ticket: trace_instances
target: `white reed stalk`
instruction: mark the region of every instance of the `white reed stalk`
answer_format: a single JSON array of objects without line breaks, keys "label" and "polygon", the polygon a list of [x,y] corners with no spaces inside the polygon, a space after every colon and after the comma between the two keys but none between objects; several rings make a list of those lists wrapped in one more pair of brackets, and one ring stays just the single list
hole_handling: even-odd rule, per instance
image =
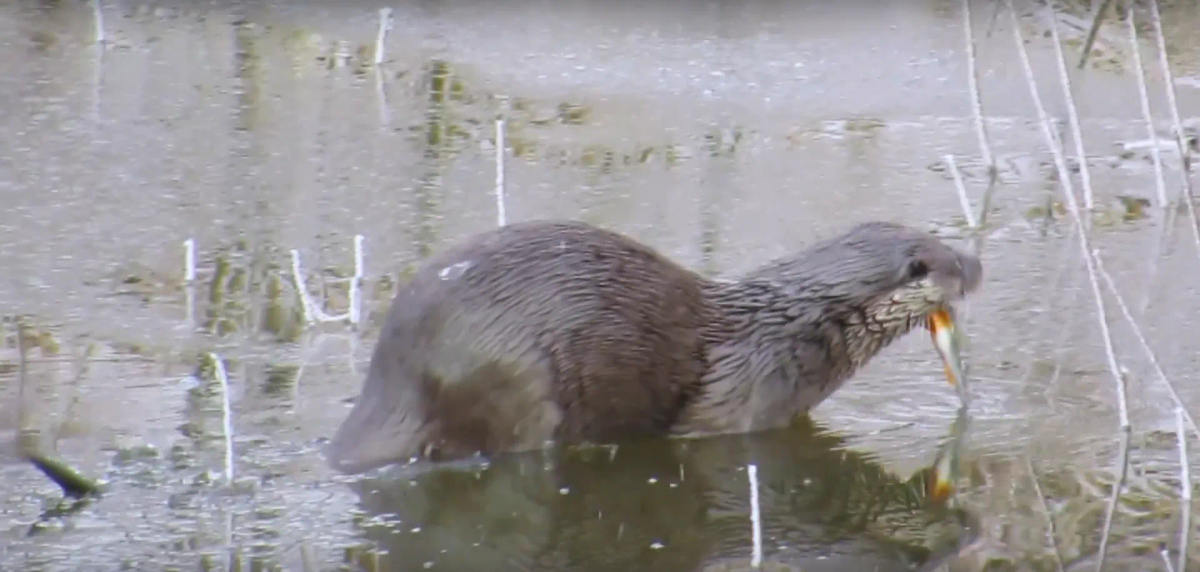
[{"label": "white reed stalk", "polygon": [[1167,572],[1175,572],[1175,568],[1170,559],[1169,554],[1169,550],[1164,547],[1159,551],[1160,556],[1163,561],[1164,565],[1164,570]]},{"label": "white reed stalk", "polygon": [[374,60],[374,65],[379,66],[384,60],[387,34],[391,27],[392,9],[389,7],[384,7],[379,9],[379,23],[375,47]]},{"label": "white reed stalk", "polygon": [[1192,483],[1190,473],[1190,463],[1184,426],[1186,411],[1180,404],[1176,406],[1176,434],[1180,459],[1181,505],[1181,522],[1178,572],[1185,572],[1187,564],[1189,543],[1191,535],[1191,525],[1190,521],[1192,498]]},{"label": "white reed stalk", "polygon": [[225,447],[224,472],[225,484],[231,484],[234,472],[232,415],[231,410],[229,384],[224,364],[218,355],[210,352],[208,355],[213,363],[215,375],[222,389],[222,406],[223,428]]},{"label": "white reed stalk", "polygon": [[757,468],[755,464],[749,464],[747,467],[747,473],[750,486],[751,514],[752,534],[753,542],[751,566],[756,569],[761,566],[762,556],[762,539],[758,484],[757,473]]},{"label": "white reed stalk", "polygon": [[1200,431],[1191,415],[1184,406],[1183,402],[1173,385],[1166,376],[1154,353],[1119,292],[1112,278],[1105,269],[1102,262],[1097,258],[1097,272],[1104,281],[1110,292],[1113,296],[1121,313],[1130,326],[1135,336],[1147,357],[1156,374],[1165,386],[1177,409],[1181,411],[1184,419],[1187,423],[1188,428],[1200,439]]},{"label": "white reed stalk", "polygon": [[336,282],[349,282],[349,307],[345,313],[333,315],[326,314],[321,307],[312,300],[307,291],[301,269],[299,252],[295,249],[291,249],[292,273],[296,289],[301,301],[305,321],[310,324],[320,322],[348,321],[356,326],[361,319],[361,283],[364,276],[363,248],[364,236],[356,235],[354,239],[354,275],[347,279],[337,279]]},{"label": "white reed stalk", "polygon": [[187,327],[193,327],[195,323],[195,285],[190,283],[185,286],[185,300],[186,314],[185,319]]},{"label": "white reed stalk", "polygon": [[315,307],[308,295],[300,267],[300,259],[298,250],[292,248],[291,252],[293,277],[296,289],[301,301],[304,318],[306,322],[311,324],[315,320],[320,309]]},{"label": "white reed stalk", "polygon": [[[973,32],[970,7],[970,0],[963,0],[963,16],[968,58],[968,84],[971,95],[972,112],[980,148],[984,162],[989,171],[989,181],[996,176],[996,166],[986,131],[983,117],[981,97],[978,82],[976,47]],[[980,219],[984,219],[987,213],[981,213]]]},{"label": "white reed stalk", "polygon": [[189,328],[194,322],[194,289],[196,273],[195,262],[195,243],[194,239],[190,238],[183,241],[184,257],[184,277],[186,316],[186,321]]},{"label": "white reed stalk", "polygon": [[191,284],[195,279],[195,244],[194,239],[190,238],[183,242],[185,261],[184,267],[185,273],[185,282]]},{"label": "white reed stalk", "polygon": [[1112,520],[1127,473],[1128,463],[1128,446],[1131,430],[1128,412],[1126,384],[1116,359],[1097,273],[1094,267],[1094,255],[1072,187],[1071,179],[1061,147],[1038,93],[1035,78],[1021,32],[1018,17],[1011,0],[1006,0],[1006,6],[1010,15],[1014,37],[1029,89],[1036,109],[1043,134],[1053,155],[1064,197],[1070,208],[1071,215],[1079,233],[1080,244],[1088,272],[1097,309],[1100,330],[1104,343],[1109,368],[1114,380],[1118,399],[1120,444],[1118,477],[1106,513],[1097,570],[1102,569],[1105,558]]},{"label": "white reed stalk", "polygon": [[106,40],[104,28],[102,0],[93,0],[92,3],[94,19],[94,39],[96,44],[104,44]]},{"label": "white reed stalk", "polygon": [[1186,195],[1184,201],[1187,208],[1196,248],[1200,253],[1200,221],[1197,217],[1193,203],[1194,191],[1191,181],[1191,163],[1189,149],[1184,140],[1183,128],[1178,109],[1174,77],[1167,56],[1165,41],[1157,0],[1150,0],[1152,18],[1155,29],[1161,71],[1163,75],[1168,102],[1174,128],[1176,142],[1181,161],[1183,185]]},{"label": "white reed stalk", "polygon": [[979,224],[971,208],[965,185],[958,168],[953,154],[945,154],[944,159],[947,164],[955,183],[960,205],[970,229],[978,229]]},{"label": "white reed stalk", "polygon": [[384,73],[381,67],[376,66],[374,70],[376,93],[379,110],[380,122],[381,130],[386,133],[390,124],[390,112],[385,85]]},{"label": "white reed stalk", "polygon": [[1085,152],[1082,133],[1077,110],[1073,96],[1073,92],[1058,30],[1058,24],[1055,11],[1052,5],[1046,5],[1047,17],[1056,51],[1059,75],[1065,97],[1069,121],[1075,144],[1075,149],[1080,166],[1080,173],[1084,194],[1084,209],[1090,212],[1094,206],[1094,199],[1090,173]]},{"label": "white reed stalk", "polygon": [[1160,69],[1163,76],[1169,109],[1171,113],[1177,147],[1179,151],[1184,173],[1184,184],[1190,196],[1192,192],[1190,177],[1190,157],[1187,144],[1185,143],[1182,123],[1178,109],[1175,81],[1171,67],[1168,60],[1164,34],[1157,0],[1149,1],[1151,11],[1152,21],[1156,34],[1156,41],[1158,52]]},{"label": "white reed stalk", "polygon": [[1122,427],[1129,426],[1126,394],[1112,343],[1098,278],[1088,236],[1083,225],[1081,213],[1074,195],[1069,174],[1060,144],[1038,94],[1032,69],[1019,27],[1016,13],[1012,6],[1011,0],[1006,0],[1012,19],[1014,36],[1030,90],[1038,115],[1043,134],[1052,152],[1059,175],[1062,190],[1077,230],[1097,307],[1102,337],[1104,337],[1109,369],[1120,389],[1118,393]]},{"label": "white reed stalk", "polygon": [[350,294],[348,314],[349,319],[352,324],[359,325],[361,318],[361,307],[362,301],[361,290],[364,273],[364,260],[363,247],[364,239],[363,235],[359,234],[354,236],[354,273],[349,290]]},{"label": "white reed stalk", "polygon": [[497,207],[497,216],[498,226],[506,226],[505,165],[505,107],[503,99],[500,112],[495,121],[495,166],[496,170],[495,183],[495,195]]},{"label": "white reed stalk", "polygon": [[1131,5],[1126,14],[1127,26],[1130,40],[1142,114],[1149,140],[1153,143],[1151,147],[1151,156],[1154,167],[1156,188],[1160,207],[1166,208],[1168,204],[1166,194],[1161,155],[1151,113],[1146,84],[1135,21],[1135,10]]}]

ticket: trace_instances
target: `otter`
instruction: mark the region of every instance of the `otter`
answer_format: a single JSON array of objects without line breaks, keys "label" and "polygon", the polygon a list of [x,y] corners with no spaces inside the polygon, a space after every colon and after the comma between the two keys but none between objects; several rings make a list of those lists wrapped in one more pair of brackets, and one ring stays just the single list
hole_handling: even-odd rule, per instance
[{"label": "otter", "polygon": [[[827,398],[884,347],[920,325],[934,331],[952,323],[953,304],[978,288],[983,274],[980,260],[914,228],[890,222],[868,222],[732,280],[708,280],[627,236],[577,221],[537,221],[514,224],[483,232],[426,260],[392,299],[359,396],[326,448],[327,461],[340,472],[353,474],[416,457],[438,461],[535,449],[553,442],[612,442],[627,438],[749,432],[785,426]],[[952,384],[959,357],[938,345]]]}]

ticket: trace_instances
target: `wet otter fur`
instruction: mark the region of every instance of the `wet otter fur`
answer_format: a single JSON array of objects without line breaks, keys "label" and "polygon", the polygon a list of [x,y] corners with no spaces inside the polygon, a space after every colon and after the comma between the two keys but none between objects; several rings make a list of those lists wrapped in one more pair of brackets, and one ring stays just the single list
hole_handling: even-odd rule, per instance
[{"label": "wet otter fur", "polygon": [[909,226],[871,221],[730,281],[715,281],[702,277],[626,236],[579,222],[538,220],[485,231],[425,261],[392,302],[356,403],[328,446],[328,462],[343,473],[357,473],[416,456],[442,460],[537,448],[549,441],[604,442],[642,436],[743,432],[783,426],[825,399],[892,340],[925,323],[927,314],[976,290],[983,276],[980,260]]}]

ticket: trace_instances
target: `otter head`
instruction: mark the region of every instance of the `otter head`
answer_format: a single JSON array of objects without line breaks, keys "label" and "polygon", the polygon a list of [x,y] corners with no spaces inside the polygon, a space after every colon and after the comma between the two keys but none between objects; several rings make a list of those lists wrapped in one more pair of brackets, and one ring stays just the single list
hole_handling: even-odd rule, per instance
[{"label": "otter head", "polygon": [[[868,357],[884,344],[917,326],[925,326],[930,332],[936,349],[943,362],[947,379],[965,400],[965,380],[955,321],[956,304],[978,288],[982,280],[982,266],[979,257],[954,248],[929,234],[906,226],[879,222],[860,225],[845,237],[852,251],[867,257],[878,257],[880,274],[877,285],[881,287],[873,297],[866,288],[866,296],[859,300],[862,309],[851,335],[852,355]],[[890,268],[891,280],[886,277]]]},{"label": "otter head", "polygon": [[845,233],[814,246],[799,257],[764,269],[759,276],[786,284],[794,304],[787,314],[799,324],[836,324],[849,372],[858,369],[886,345],[916,327],[926,326],[932,334],[935,347],[942,358],[948,379],[965,399],[962,360],[956,341],[955,305],[978,288],[982,279],[982,266],[978,257],[954,248],[929,234],[907,226],[885,222],[869,222],[857,226]]}]

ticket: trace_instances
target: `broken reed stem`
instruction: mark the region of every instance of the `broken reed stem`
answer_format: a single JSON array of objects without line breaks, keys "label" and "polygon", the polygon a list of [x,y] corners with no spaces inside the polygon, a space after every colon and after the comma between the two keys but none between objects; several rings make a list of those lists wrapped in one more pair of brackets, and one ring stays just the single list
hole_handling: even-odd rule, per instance
[{"label": "broken reed stem", "polygon": [[987,168],[989,183],[980,206],[979,225],[985,224],[990,201],[990,197],[998,177],[997,166],[991,149],[984,122],[981,97],[978,82],[976,47],[974,38],[970,8],[970,0],[963,0],[963,15],[968,57],[968,83],[971,99],[972,113],[981,152],[985,164]]},{"label": "broken reed stem", "polygon": [[752,535],[753,543],[751,564],[752,568],[760,568],[762,559],[762,542],[761,521],[758,486],[757,471],[757,467],[754,463],[747,466],[747,473],[750,486],[751,513]]},{"label": "broken reed stem", "polygon": [[1092,23],[1084,43],[1078,66],[1081,70],[1085,65],[1101,25],[1106,12],[1112,0],[1104,0],[1094,14]]},{"label": "broken reed stem", "polygon": [[1189,429],[1200,439],[1200,431],[1171,382],[1167,378],[1153,351],[1147,341],[1141,329],[1135,321],[1128,307],[1117,289],[1114,281],[1105,269],[1101,260],[1097,256],[1096,265],[1097,271],[1113,296],[1121,313],[1130,326],[1135,336],[1146,355],[1156,374],[1165,386],[1176,407],[1181,411]]},{"label": "broken reed stem", "polygon": [[1066,102],[1070,126],[1073,132],[1073,137],[1075,144],[1075,149],[1080,166],[1081,183],[1084,191],[1084,208],[1090,212],[1094,206],[1094,195],[1091,183],[1091,178],[1084,147],[1083,138],[1064,53],[1058,32],[1058,24],[1056,14],[1052,5],[1046,5],[1046,17],[1052,33],[1052,38],[1055,45],[1059,75]]},{"label": "broken reed stem", "polygon": [[1107,315],[1095,268],[1095,255],[1090,246],[1090,241],[1074,193],[1070,175],[1060,144],[1042,104],[1033,71],[1020,29],[1018,17],[1011,0],[1006,0],[1006,6],[1010,14],[1015,41],[1030,92],[1046,142],[1052,153],[1060,181],[1060,186],[1079,234],[1080,245],[1087,269],[1097,309],[1097,315],[1104,344],[1109,368],[1115,382],[1118,401],[1120,444],[1118,476],[1106,512],[1097,570],[1102,570],[1114,513],[1128,471],[1128,448],[1131,430],[1128,411],[1126,383],[1118,365],[1107,321]]},{"label": "broken reed stem", "polygon": [[305,286],[302,271],[301,273],[299,253],[297,249],[293,249],[290,251],[292,262],[292,272],[295,285],[298,294],[300,298],[305,322],[310,323],[317,319],[319,310],[310,299]]},{"label": "broken reed stem", "polygon": [[1181,468],[1180,472],[1181,488],[1181,523],[1178,568],[1180,572],[1185,572],[1188,556],[1189,540],[1191,536],[1191,525],[1190,521],[1192,497],[1192,488],[1190,472],[1190,461],[1188,453],[1186,437],[1184,430],[1184,423],[1187,412],[1181,405],[1176,406],[1176,434]]},{"label": "broken reed stem", "polygon": [[946,154],[944,159],[948,166],[954,180],[960,204],[962,209],[967,223],[972,230],[978,230],[979,224],[971,208],[965,185],[960,172],[958,168],[953,154]]},{"label": "broken reed stem", "polygon": [[505,191],[505,124],[506,100],[502,98],[500,104],[500,111],[495,121],[495,196],[497,207],[497,220],[498,226],[506,226]]},{"label": "broken reed stem", "polygon": [[189,284],[193,283],[195,279],[195,243],[193,239],[189,238],[183,242],[185,261],[184,265],[185,275],[185,282]]},{"label": "broken reed stem", "polygon": [[296,289],[301,302],[305,322],[310,324],[316,322],[328,322],[346,320],[356,326],[361,318],[361,283],[364,275],[363,252],[364,236],[355,234],[354,241],[354,276],[348,279],[337,279],[336,282],[349,282],[349,307],[345,313],[336,315],[327,315],[310,297],[304,284],[304,278],[300,265],[299,251],[295,248],[290,251],[292,263],[292,274]]},{"label": "broken reed stem", "polygon": [[1130,4],[1126,15],[1126,19],[1135,71],[1143,119],[1146,127],[1148,139],[1152,142],[1151,149],[1151,155],[1154,167],[1156,188],[1160,207],[1167,208],[1167,201],[1161,155],[1157,141],[1148,95],[1135,21],[1135,7]]},{"label": "broken reed stem", "polygon": [[1167,572],[1175,572],[1175,568],[1170,560],[1169,556],[1169,552],[1167,548],[1163,547],[1159,552],[1164,564],[1164,570]]}]

